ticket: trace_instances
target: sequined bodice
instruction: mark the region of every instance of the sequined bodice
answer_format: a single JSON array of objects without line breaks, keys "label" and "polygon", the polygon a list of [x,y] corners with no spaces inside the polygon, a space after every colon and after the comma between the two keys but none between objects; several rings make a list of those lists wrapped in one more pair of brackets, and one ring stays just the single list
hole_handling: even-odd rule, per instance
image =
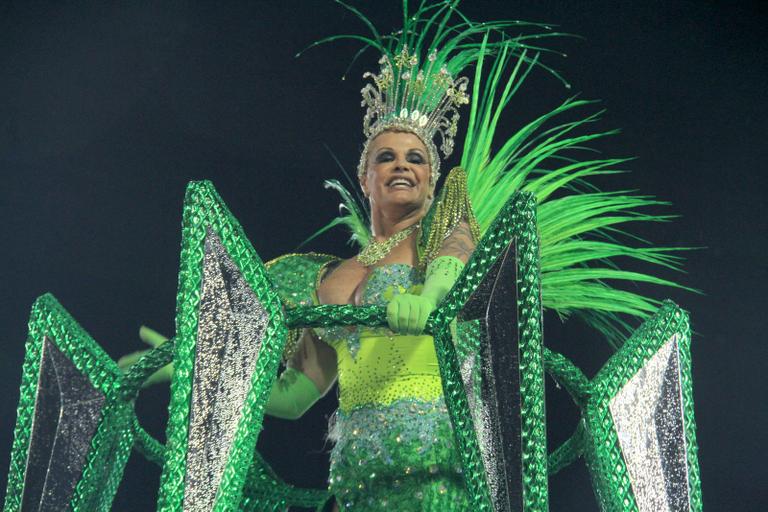
[{"label": "sequined bodice", "polygon": [[[364,284],[361,296],[361,305],[374,305],[385,306],[395,295],[403,293],[419,293],[423,284],[423,273],[408,264],[390,264],[373,268],[367,280]],[[360,337],[373,336],[383,336],[392,337],[396,334],[384,327],[378,328],[351,326],[336,326],[327,328],[317,328],[316,332],[321,339],[336,348],[340,343],[345,343],[353,357],[356,356],[360,343]]]},{"label": "sequined bodice", "polygon": [[[452,441],[453,437],[442,392],[440,373],[432,336],[399,336],[387,328],[349,327],[317,329],[317,335],[336,350],[339,385],[339,408],[332,423],[328,438],[335,442],[331,455],[330,489],[338,498],[343,510],[410,510],[415,504],[452,503],[462,511],[465,497],[459,472],[460,463]],[[374,268],[362,291],[361,304],[386,305],[395,295],[403,293],[421,293],[423,274],[409,265],[393,264]]]},{"label": "sequined bodice", "polygon": [[362,300],[362,305],[386,305],[395,295],[403,293],[419,293],[425,277],[421,271],[407,264],[390,264],[373,268],[363,289]]},{"label": "sequined bodice", "polygon": [[[363,405],[378,404],[386,405],[406,397],[416,397],[427,400],[438,398],[442,394],[439,373],[433,342],[431,336],[398,336],[387,328],[351,327],[333,327],[316,330],[318,337],[336,349],[338,366],[340,410],[345,411]],[[420,293],[423,282],[423,272],[402,263],[374,267],[362,291],[362,305],[386,305],[395,295],[403,293]]]}]

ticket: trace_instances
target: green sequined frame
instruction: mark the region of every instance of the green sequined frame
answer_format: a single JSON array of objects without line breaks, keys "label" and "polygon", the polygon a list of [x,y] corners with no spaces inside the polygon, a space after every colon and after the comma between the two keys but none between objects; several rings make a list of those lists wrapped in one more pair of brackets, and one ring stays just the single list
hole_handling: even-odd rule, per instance
[{"label": "green sequined frame", "polygon": [[[282,481],[255,450],[266,402],[286,346],[287,332],[307,326],[356,325],[378,326],[386,322],[385,308],[374,306],[312,306],[312,286],[320,268],[335,257],[320,254],[290,255],[263,265],[240,226],[209,182],[190,183],[185,200],[176,338],[146,355],[125,375],[50,294],[40,297],[32,307],[4,511],[17,511],[47,498],[76,512],[109,510],[132,445],[150,460],[163,466],[158,510],[284,510],[289,506],[317,507],[328,500],[327,490],[298,489]],[[693,404],[688,314],[668,301],[611,358],[591,382],[567,358],[543,348],[536,206],[530,194],[518,194],[504,207],[475,250],[452,290],[431,316],[426,329],[434,335],[444,393],[473,509],[493,510],[487,466],[470,402],[474,397],[463,379],[461,365],[478,353],[478,336],[454,337],[451,330],[484,288],[501,280],[500,263],[513,254],[520,403],[520,505],[527,512],[548,510],[547,477],[585,454],[601,509],[612,512],[668,510],[700,511],[702,507]],[[175,364],[166,447],[147,435],[137,423],[132,405],[142,381],[172,357]],[[547,458],[543,367],[564,386],[584,412],[574,436]],[[483,334],[477,321],[459,323],[459,331]],[[235,356],[250,355],[251,359],[220,359],[230,345]],[[240,369],[239,382],[227,373],[231,365]],[[210,372],[208,353],[222,364]],[[57,457],[56,447],[66,446],[67,456]],[[236,387],[222,388],[218,384],[229,379]],[[201,499],[198,488],[208,489]],[[212,445],[223,449],[205,452]],[[191,435],[193,427],[203,434]]]},{"label": "green sequined frame", "polygon": [[[51,294],[40,296],[32,306],[14,438],[4,511],[11,512],[38,506],[60,509],[66,502],[68,510],[87,512],[109,510],[134,439],[132,430],[133,410],[132,404],[123,400],[119,388],[121,373],[113,361],[61,306]],[[52,468],[51,478],[46,474]]]},{"label": "green sequined frame", "polygon": [[548,373],[565,388],[582,411],[582,418],[573,436],[549,456],[549,473],[553,475],[584,455],[591,474],[597,500],[602,510],[610,512],[655,512],[659,510],[698,512],[702,510],[701,490],[694,417],[690,349],[690,327],[687,313],[670,301],[665,301],[656,313],[641,326],[609,360],[591,382],[568,358],[544,348],[545,366]]},{"label": "green sequined frame", "polygon": [[[621,512],[656,510],[660,509],[698,511],[702,509],[701,490],[694,417],[690,349],[690,328],[687,314],[672,302],[666,302],[654,316],[644,324],[606,364],[592,381],[590,398],[583,413],[587,431],[585,453],[592,475],[596,494],[603,510]],[[631,397],[631,410],[621,410],[622,392]],[[655,456],[660,460],[656,475],[647,462]],[[631,466],[633,457],[646,461],[643,465],[635,463],[634,472]],[[645,401],[650,401],[654,408],[642,406]]]},{"label": "green sequined frame", "polygon": [[[181,263],[177,301],[176,342],[165,462],[162,475],[158,510],[171,511],[206,509],[219,511],[240,509],[247,472],[253,458],[256,440],[261,427],[264,409],[284,347],[287,331],[279,299],[269,283],[264,266],[239,225],[209,182],[193,182],[188,187],[184,206]],[[217,380],[215,376],[201,383],[201,362],[196,358],[202,334],[212,326],[200,325],[201,307],[212,307],[212,324],[227,317],[224,345],[231,341],[256,340],[258,347],[251,362],[234,361],[243,365],[244,388],[250,387],[238,403],[229,403],[232,397],[216,395]],[[242,312],[226,310],[226,305],[218,304],[234,292],[237,283],[226,283],[227,279],[242,279],[239,293],[252,293],[251,302],[257,305],[264,317],[260,332],[253,334],[253,319],[239,320],[235,317]],[[203,452],[190,463],[201,465],[190,471],[188,459],[193,450],[208,450],[207,446],[199,446],[202,440],[189,435],[197,421],[194,409],[199,402],[201,428],[209,428],[211,423],[220,423],[221,438],[228,446],[220,447],[216,453]],[[205,278],[211,279],[211,288],[215,288],[216,280],[224,280],[224,290],[217,297],[215,289],[210,306],[205,304]],[[199,494],[199,486],[208,486],[215,496]],[[218,261],[207,261],[217,248],[222,253]],[[211,351],[227,351],[226,346],[213,346]],[[220,275],[204,276],[209,268]],[[227,368],[212,368],[223,373]],[[214,338],[210,343],[219,344]]]},{"label": "green sequined frame", "polygon": [[[434,315],[436,330],[435,342],[442,375],[447,404],[464,462],[465,477],[474,499],[474,505],[479,510],[491,510],[490,501],[481,483],[484,473],[466,394],[461,380],[456,349],[462,351],[464,347],[454,347],[447,326],[457,315],[508,248],[513,245],[515,251],[517,302],[517,335],[519,355],[521,446],[520,460],[522,483],[522,509],[527,512],[548,510],[548,494],[544,386],[544,374],[542,358],[542,324],[538,236],[536,226],[536,204],[530,195],[521,193],[513,197],[502,210],[477,247],[456,284]],[[478,499],[483,488],[483,499]]]}]

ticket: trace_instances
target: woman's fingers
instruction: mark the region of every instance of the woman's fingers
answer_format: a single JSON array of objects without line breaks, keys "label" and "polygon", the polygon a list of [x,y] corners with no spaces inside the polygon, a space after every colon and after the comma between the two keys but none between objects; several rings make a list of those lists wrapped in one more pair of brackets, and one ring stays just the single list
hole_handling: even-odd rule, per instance
[{"label": "woman's fingers", "polygon": [[159,370],[155,372],[142,384],[142,388],[144,388],[157,384],[170,381],[172,377],[173,371],[173,365],[172,363],[163,367]]},{"label": "woman's fingers", "polygon": [[138,361],[142,357],[150,350],[141,350],[128,354],[124,356],[120,357],[117,363],[119,368],[124,371],[125,371]]},{"label": "woman's fingers", "polygon": [[423,333],[429,316],[435,308],[434,304],[429,300],[420,296],[408,294],[402,294],[394,297],[387,305],[387,321],[391,330],[401,334],[418,335]]},{"label": "woman's fingers", "polygon": [[[408,334],[415,335],[420,334],[421,330],[420,324],[422,313],[422,306],[421,301],[417,300],[412,300],[411,305],[409,317]],[[414,299],[418,299],[415,296]]]},{"label": "woman's fingers", "polygon": [[395,332],[399,332],[399,305],[396,297],[388,303],[387,308],[387,319],[390,330]]},{"label": "woman's fingers", "polygon": [[146,326],[142,325],[139,330],[139,336],[142,341],[147,344],[155,348],[163,344],[168,338],[164,336],[156,331]]},{"label": "woman's fingers", "polygon": [[407,296],[405,295],[400,295],[395,298],[399,305],[398,314],[398,328],[397,332],[401,334],[408,334],[409,328],[412,305]]}]

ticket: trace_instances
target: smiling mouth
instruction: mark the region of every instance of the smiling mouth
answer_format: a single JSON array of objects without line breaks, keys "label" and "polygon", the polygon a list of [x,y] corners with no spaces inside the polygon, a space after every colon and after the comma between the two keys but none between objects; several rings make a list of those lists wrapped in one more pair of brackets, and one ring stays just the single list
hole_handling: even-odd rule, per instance
[{"label": "smiling mouth", "polygon": [[395,178],[388,183],[387,186],[392,189],[409,189],[414,188],[415,184],[412,180],[405,178]]}]

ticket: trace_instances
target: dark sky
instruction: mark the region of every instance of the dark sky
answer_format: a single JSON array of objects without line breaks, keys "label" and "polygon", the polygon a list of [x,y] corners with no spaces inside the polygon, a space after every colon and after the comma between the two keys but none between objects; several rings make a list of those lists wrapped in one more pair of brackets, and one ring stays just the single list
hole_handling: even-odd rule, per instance
[{"label": "dark sky", "polygon": [[[346,43],[314,49],[296,60],[294,54],[311,42],[329,34],[363,31],[361,24],[329,1],[171,3],[143,2],[99,3],[0,3],[0,157],[3,258],[0,294],[3,396],[0,402],[0,476],[4,482],[11,442],[29,308],[37,295],[51,291],[113,358],[140,347],[136,332],[142,322],[171,333],[175,306],[182,198],[188,180],[211,179],[264,260],[290,251],[335,214],[338,198],[322,188],[322,181],[340,174],[325,145],[353,170],[361,144],[360,74],[374,65],[373,54],[354,67],[346,81],[339,80],[356,48]],[[704,248],[688,253],[687,275],[664,275],[705,291],[704,295],[655,289],[658,298],[668,296],[690,311],[695,335],[693,341],[694,388],[705,507],[710,510],[756,510],[767,501],[765,460],[768,408],[764,407],[766,346],[764,331],[768,218],[765,201],[768,124],[768,19],[766,7],[746,2],[561,2],[541,1],[516,5],[510,2],[470,2],[464,8],[473,19],[516,18],[550,23],[579,36],[549,42],[569,57],[547,59],[573,83],[570,91],[544,72],[534,76],[509,108],[501,130],[508,134],[573,94],[604,100],[603,128],[622,128],[622,133],[600,147],[611,156],[634,156],[632,172],[600,183],[608,189],[637,189],[673,203],[664,212],[680,215],[673,222],[637,230],[658,245]],[[260,445],[280,473],[297,484],[322,486],[325,476],[324,418],[335,406],[330,398],[298,424],[268,420]],[[592,332],[548,318],[544,341],[574,358],[591,376],[609,356],[609,350]],[[152,510],[159,471],[134,456],[115,504],[115,510]],[[597,510],[583,462],[552,479],[551,510]],[[553,390],[548,410],[553,447],[573,430],[578,415],[566,399]],[[144,391],[137,406],[143,421],[155,434],[162,436],[167,391]],[[366,9],[385,31],[396,26],[399,2],[377,2]],[[350,255],[343,231],[313,241],[312,250]]]}]

